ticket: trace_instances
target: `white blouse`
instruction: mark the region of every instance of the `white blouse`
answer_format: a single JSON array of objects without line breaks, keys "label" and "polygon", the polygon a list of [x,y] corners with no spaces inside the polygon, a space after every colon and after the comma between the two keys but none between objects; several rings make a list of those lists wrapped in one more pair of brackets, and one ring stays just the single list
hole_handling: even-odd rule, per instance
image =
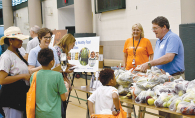
[{"label": "white blouse", "polygon": [[[20,59],[16,54],[11,51],[7,49],[1,56],[0,59],[0,71],[2,70],[11,75],[12,76],[18,75],[21,74],[27,74],[29,73],[28,68],[28,67],[25,62]],[[29,85],[29,81],[25,81],[27,85]]]}]

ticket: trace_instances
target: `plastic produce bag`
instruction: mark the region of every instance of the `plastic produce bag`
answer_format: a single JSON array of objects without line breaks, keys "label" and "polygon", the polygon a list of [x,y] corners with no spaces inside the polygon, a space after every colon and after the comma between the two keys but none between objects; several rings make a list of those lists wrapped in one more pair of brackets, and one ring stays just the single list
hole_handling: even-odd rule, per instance
[{"label": "plastic produce bag", "polygon": [[159,97],[155,100],[154,105],[157,107],[167,107],[167,103],[173,96],[173,94],[171,93],[163,93],[165,92],[161,93]]},{"label": "plastic produce bag", "polygon": [[154,92],[149,89],[150,90],[144,91],[143,91],[136,97],[135,102],[138,103],[146,103],[147,101],[147,99],[154,97]]},{"label": "plastic produce bag", "polygon": [[175,89],[176,82],[175,84],[175,82],[165,82],[163,85],[163,86],[171,89]]},{"label": "plastic produce bag", "polygon": [[123,95],[123,96],[127,95],[128,92],[129,94],[129,87],[125,88],[121,85],[119,85],[118,89],[119,95]]},{"label": "plastic produce bag", "polygon": [[187,88],[186,89],[186,93],[191,92],[189,91],[194,91],[195,89],[195,80],[191,81],[190,81]]},{"label": "plastic produce bag", "polygon": [[157,68],[159,67],[154,66],[152,68],[151,66],[151,71],[150,72],[154,75],[158,75],[165,74],[165,71],[161,69]]},{"label": "plastic produce bag", "polygon": [[146,92],[148,91],[143,91],[136,97],[135,102],[138,103],[145,103],[146,99]]},{"label": "plastic produce bag", "polygon": [[159,75],[159,79],[162,80],[164,80],[166,82],[171,82],[175,80],[174,77],[171,76],[167,74],[161,74],[163,75]]},{"label": "plastic produce bag", "polygon": [[176,95],[177,93],[180,97],[181,96],[186,93],[186,91],[189,81],[184,81],[176,83],[175,88]]},{"label": "plastic produce bag", "polygon": [[187,93],[183,95],[183,101],[190,102],[190,101],[194,101],[195,103],[195,92],[192,91],[192,92]]},{"label": "plastic produce bag", "polygon": [[169,107],[174,100],[180,97],[177,95],[173,96],[167,103],[167,107]]},{"label": "plastic produce bag", "polygon": [[176,111],[177,109],[178,104],[181,102],[182,102],[182,97],[178,97],[178,98],[173,99],[170,105],[169,104],[169,109],[172,111]]},{"label": "plastic produce bag", "polygon": [[132,82],[133,86],[132,85],[129,89],[132,95],[132,98],[135,99],[141,92],[142,91],[144,90],[142,89],[135,85],[137,84],[133,83]]},{"label": "plastic produce bag", "polygon": [[121,69],[118,69],[114,71],[115,76],[117,79],[120,74],[125,72],[125,71]]},{"label": "plastic produce bag", "polygon": [[165,92],[163,93],[174,93],[174,90],[170,87],[164,86],[161,84],[156,86],[152,89],[154,92],[154,94],[158,97],[161,93]]},{"label": "plastic produce bag", "polygon": [[125,71],[127,72],[122,73],[119,75],[117,80],[116,80],[119,85],[124,85],[122,86],[126,88],[127,87],[132,83],[133,83],[133,79],[131,79],[132,77],[130,76],[132,76],[130,71]]},{"label": "plastic produce bag", "polygon": [[179,103],[177,109],[177,111],[176,112],[184,114],[189,115],[195,114],[195,107],[194,102],[190,102],[192,103],[183,101]]}]

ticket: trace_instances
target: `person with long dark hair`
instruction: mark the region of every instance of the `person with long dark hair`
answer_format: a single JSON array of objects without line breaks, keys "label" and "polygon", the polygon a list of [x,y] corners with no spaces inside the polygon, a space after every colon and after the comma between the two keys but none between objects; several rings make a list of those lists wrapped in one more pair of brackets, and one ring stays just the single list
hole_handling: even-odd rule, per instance
[{"label": "person with long dark hair", "polygon": [[2,108],[4,112],[5,116],[5,118],[22,118],[25,116],[26,106],[26,94],[29,88],[29,80],[31,75],[30,74],[28,69],[28,65],[27,61],[23,58],[18,49],[22,47],[23,40],[27,39],[30,36],[23,35],[21,32],[20,28],[13,26],[11,26],[4,31],[4,35],[0,40],[0,45],[6,44],[8,47],[6,51],[1,55],[0,60],[0,83],[2,87],[0,91],[0,105]]}]

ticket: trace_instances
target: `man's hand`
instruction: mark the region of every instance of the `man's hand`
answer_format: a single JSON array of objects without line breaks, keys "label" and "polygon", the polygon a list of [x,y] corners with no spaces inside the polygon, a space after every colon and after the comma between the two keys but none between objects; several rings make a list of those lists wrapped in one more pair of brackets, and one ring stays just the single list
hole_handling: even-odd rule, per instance
[{"label": "man's hand", "polygon": [[146,72],[146,70],[150,68],[148,65],[147,61],[146,63],[142,64],[141,67],[140,71],[142,72]]}]

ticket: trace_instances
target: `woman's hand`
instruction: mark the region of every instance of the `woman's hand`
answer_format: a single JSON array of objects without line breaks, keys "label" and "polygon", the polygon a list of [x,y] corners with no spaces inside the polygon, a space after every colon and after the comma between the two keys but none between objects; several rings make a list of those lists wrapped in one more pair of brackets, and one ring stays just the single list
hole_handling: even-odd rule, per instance
[{"label": "woman's hand", "polygon": [[67,63],[67,67],[70,67],[77,66],[72,64]]},{"label": "woman's hand", "polygon": [[68,87],[69,89],[69,85],[65,80],[64,83],[67,89]]},{"label": "woman's hand", "polygon": [[30,75],[34,74],[33,73],[33,71],[29,69],[30,70],[28,70]]},{"label": "woman's hand", "polygon": [[73,90],[72,89],[71,83],[69,79],[68,78],[64,78],[65,82],[67,82],[69,85],[69,91]]},{"label": "woman's hand", "polygon": [[73,69],[70,70],[70,67],[67,67],[65,73],[71,73],[75,70]]},{"label": "woman's hand", "polygon": [[30,80],[31,75],[29,74],[22,74],[23,78],[24,79],[28,81]]}]

